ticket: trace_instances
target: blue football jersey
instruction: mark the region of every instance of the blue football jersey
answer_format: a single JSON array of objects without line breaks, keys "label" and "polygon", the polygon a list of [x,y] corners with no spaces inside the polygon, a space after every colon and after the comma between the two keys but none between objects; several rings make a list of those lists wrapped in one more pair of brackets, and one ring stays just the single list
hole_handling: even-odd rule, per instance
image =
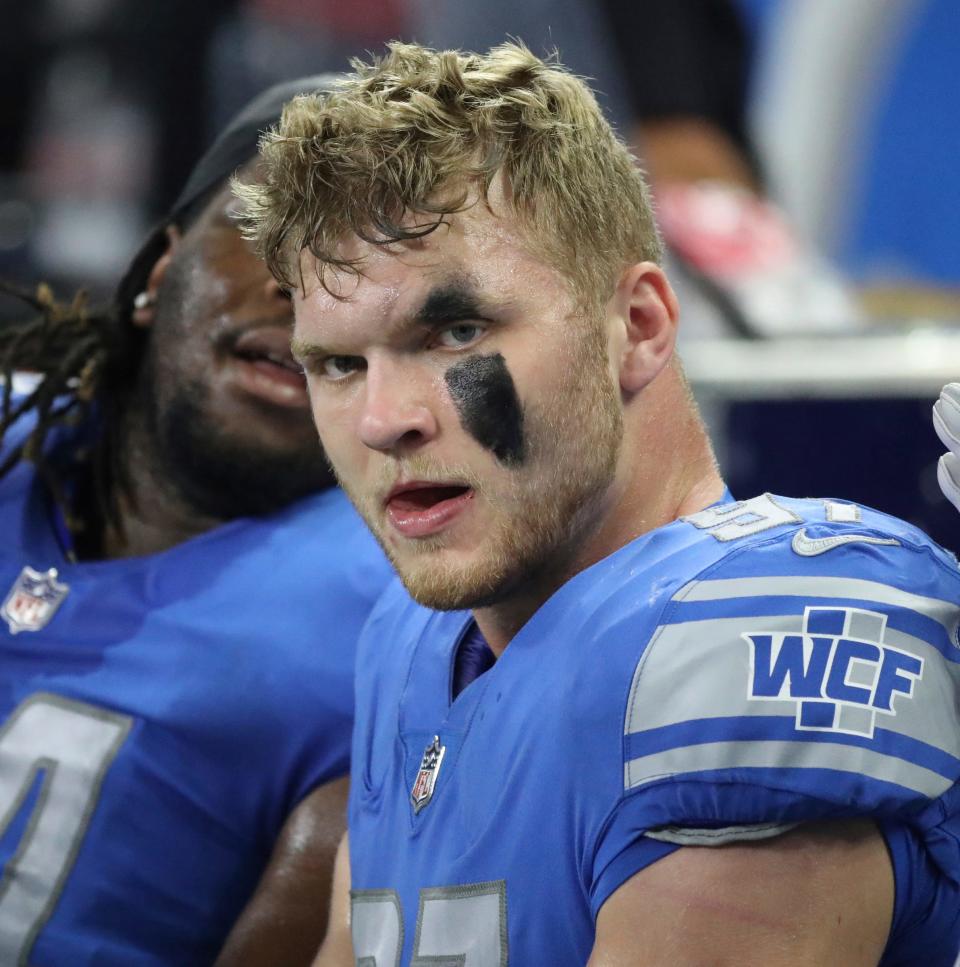
[{"label": "blue football jersey", "polygon": [[49,499],[29,466],[22,465],[0,483],[0,717],[0,964],[118,967],[210,965],[259,878],[285,819],[311,788],[348,772],[356,638],[391,573],[379,550],[341,492],[332,489],[268,518],[236,520],[154,556],[76,564],[65,561]]},{"label": "blue football jersey", "polygon": [[378,604],[360,640],[350,813],[353,937],[357,961],[387,967],[435,962],[494,967],[510,964],[582,967],[593,948],[596,916],[604,901],[628,878],[681,845],[703,845],[774,834],[806,820],[873,816],[889,847],[897,886],[894,920],[883,964],[952,965],[960,938],[960,736],[958,689],[960,578],[955,560],[912,527],[876,512],[838,501],[794,500],[766,495],[742,502],[727,501],[642,536],[569,581],[525,624],[493,667],[452,699],[451,680],[458,643],[472,630],[469,613],[434,613],[411,603],[397,583]]}]

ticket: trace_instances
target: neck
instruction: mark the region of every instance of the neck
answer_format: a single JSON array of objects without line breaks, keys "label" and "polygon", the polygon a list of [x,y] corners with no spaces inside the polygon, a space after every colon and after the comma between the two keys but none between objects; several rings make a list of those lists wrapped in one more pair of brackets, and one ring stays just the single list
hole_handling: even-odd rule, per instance
[{"label": "neck", "polygon": [[125,482],[112,481],[114,502],[118,510],[119,526],[105,525],[102,544],[102,555],[107,558],[120,558],[156,554],[220,525],[224,521],[197,512],[181,495],[169,475],[163,471],[162,458],[141,406],[132,406],[119,437],[125,472]]},{"label": "neck", "polygon": [[642,409],[626,407],[624,445],[615,476],[607,491],[591,504],[579,526],[572,528],[571,546],[550,555],[551,566],[532,576],[505,599],[474,612],[479,628],[497,657],[538,609],[570,579],[643,534],[710,506],[722,497],[725,485],[718,472],[709,440],[694,403],[689,398],[680,370],[671,367],[646,389]]}]

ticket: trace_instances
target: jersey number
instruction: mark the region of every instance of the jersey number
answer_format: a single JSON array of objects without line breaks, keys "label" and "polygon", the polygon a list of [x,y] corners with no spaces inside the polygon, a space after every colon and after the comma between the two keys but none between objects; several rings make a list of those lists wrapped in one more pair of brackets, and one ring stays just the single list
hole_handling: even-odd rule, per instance
[{"label": "jersey number", "polygon": [[0,963],[24,965],[38,933],[51,914],[78,851],[95,806],[103,777],[130,729],[132,719],[51,694],[36,693],[23,701],[0,730],[0,838],[4,835],[32,789],[41,770],[45,773],[31,814],[16,851],[4,869],[0,885]]},{"label": "jersey number", "polygon": [[777,504],[768,493],[743,501],[718,505],[682,518],[686,522],[706,531],[718,541],[725,542],[737,540],[781,525],[800,522],[801,518],[788,509]]},{"label": "jersey number", "polygon": [[[419,897],[419,905],[411,967],[508,967],[505,880],[490,882],[453,887],[421,889]],[[357,967],[399,967],[404,942],[403,914],[399,897],[395,890],[352,890],[352,937]]]}]

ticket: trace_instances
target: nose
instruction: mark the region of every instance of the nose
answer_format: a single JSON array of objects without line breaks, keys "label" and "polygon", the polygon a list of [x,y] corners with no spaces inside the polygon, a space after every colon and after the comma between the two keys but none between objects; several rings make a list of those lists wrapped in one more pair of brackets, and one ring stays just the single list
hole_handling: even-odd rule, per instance
[{"label": "nose", "polygon": [[429,401],[428,388],[409,377],[396,364],[368,359],[364,383],[365,393],[359,427],[360,440],[369,448],[383,452],[415,449],[435,437],[437,430],[437,423]]}]

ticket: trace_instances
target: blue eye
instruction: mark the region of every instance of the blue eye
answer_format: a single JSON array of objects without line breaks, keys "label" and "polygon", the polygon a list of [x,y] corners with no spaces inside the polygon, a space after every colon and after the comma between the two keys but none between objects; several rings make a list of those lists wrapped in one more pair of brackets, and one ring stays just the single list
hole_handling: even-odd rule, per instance
[{"label": "blue eye", "polygon": [[334,355],[323,358],[322,365],[323,374],[328,378],[334,380],[341,380],[362,368],[364,360],[360,357],[345,355]]},{"label": "blue eye", "polygon": [[461,348],[471,344],[482,335],[485,330],[482,326],[470,323],[460,323],[443,330],[438,335],[438,343],[447,348]]}]

